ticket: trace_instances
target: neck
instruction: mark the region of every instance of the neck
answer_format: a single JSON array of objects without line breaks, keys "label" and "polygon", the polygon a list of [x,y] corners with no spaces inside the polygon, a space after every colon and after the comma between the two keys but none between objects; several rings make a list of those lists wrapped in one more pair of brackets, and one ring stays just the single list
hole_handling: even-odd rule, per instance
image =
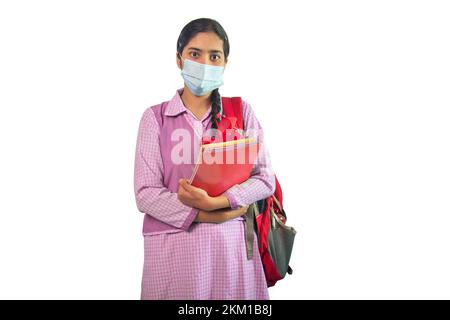
[{"label": "neck", "polygon": [[181,95],[181,98],[185,106],[195,114],[201,114],[205,112],[209,107],[211,103],[210,98],[211,97],[211,93],[208,94],[204,96],[197,96],[193,95],[187,87],[185,84],[183,91]]}]

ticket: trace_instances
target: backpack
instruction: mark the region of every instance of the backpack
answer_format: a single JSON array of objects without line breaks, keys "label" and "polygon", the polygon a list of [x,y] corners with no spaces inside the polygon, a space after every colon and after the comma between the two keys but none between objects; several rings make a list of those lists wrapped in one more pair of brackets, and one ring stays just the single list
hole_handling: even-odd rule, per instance
[{"label": "backpack", "polygon": [[[292,227],[286,225],[287,216],[283,208],[283,200],[281,187],[276,176],[275,177],[276,189],[272,195],[264,199],[259,200],[250,205],[245,215],[246,231],[246,244],[247,260],[253,259],[253,252],[254,230],[257,236],[258,247],[268,287],[274,286],[277,281],[283,279],[287,273],[292,275],[292,270],[289,265],[294,239],[297,231]],[[245,129],[243,125],[243,116],[242,101],[240,97],[236,97],[228,98],[222,97],[222,106],[225,117],[219,122],[218,129],[230,128],[236,130],[238,134],[233,134],[234,139],[242,135]],[[230,139],[224,135],[224,141]]]}]

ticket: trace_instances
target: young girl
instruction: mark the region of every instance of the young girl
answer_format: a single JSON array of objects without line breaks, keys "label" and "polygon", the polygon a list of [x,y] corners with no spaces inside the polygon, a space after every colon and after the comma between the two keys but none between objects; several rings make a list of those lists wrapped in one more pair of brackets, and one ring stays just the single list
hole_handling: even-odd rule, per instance
[{"label": "young girl", "polygon": [[[178,89],[172,99],[146,109],[140,121],[135,158],[134,186],[138,211],[145,213],[143,228],[145,255],[140,299],[269,299],[268,290],[255,236],[253,246],[254,254],[253,259],[247,261],[245,239],[245,213],[249,204],[272,195],[275,189],[275,180],[264,143],[249,179],[243,183],[235,185],[219,196],[211,197],[203,190],[190,185],[186,179],[191,176],[202,138],[209,129],[215,129],[223,116],[221,101],[218,89],[223,83],[222,75],[227,62],[230,47],[227,35],[221,25],[215,20],[203,18],[189,22],[182,30],[177,43],[176,61],[184,81],[184,88]],[[263,140],[262,129],[250,105],[243,99],[244,130],[252,129],[259,141]],[[179,161],[179,150],[181,138],[189,142],[189,148],[183,148],[183,159],[188,156],[190,161]]]}]

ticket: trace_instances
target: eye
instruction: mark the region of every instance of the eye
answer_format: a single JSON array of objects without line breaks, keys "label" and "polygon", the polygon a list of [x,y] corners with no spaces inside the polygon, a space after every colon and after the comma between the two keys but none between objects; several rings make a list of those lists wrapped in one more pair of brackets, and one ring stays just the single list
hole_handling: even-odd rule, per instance
[{"label": "eye", "polygon": [[212,54],[210,57],[211,61],[216,61],[220,60],[221,56],[220,58],[220,55],[216,54]]},{"label": "eye", "polygon": [[200,56],[198,52],[196,51],[191,51],[190,53],[191,57],[196,58],[198,58]]}]

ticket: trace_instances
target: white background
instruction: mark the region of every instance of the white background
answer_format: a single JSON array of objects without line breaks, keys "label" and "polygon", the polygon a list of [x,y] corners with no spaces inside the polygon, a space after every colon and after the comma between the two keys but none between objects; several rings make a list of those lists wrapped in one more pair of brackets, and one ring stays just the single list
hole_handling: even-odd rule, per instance
[{"label": "white background", "polygon": [[183,82],[175,63],[176,40],[184,24],[201,16],[217,19],[226,30],[232,44],[222,92],[224,96],[239,95],[250,102],[265,131],[274,168],[283,188],[288,222],[299,230],[291,263],[295,273],[269,290],[272,299],[345,299],[450,298],[450,196],[450,110],[450,9],[447,1],[241,1],[237,2],[183,1],[90,1],[1,1],[0,12],[0,298],[79,299],[139,299],[143,258],[142,215],[135,206],[133,190],[134,151],[140,117],[147,107],[170,99]]}]

